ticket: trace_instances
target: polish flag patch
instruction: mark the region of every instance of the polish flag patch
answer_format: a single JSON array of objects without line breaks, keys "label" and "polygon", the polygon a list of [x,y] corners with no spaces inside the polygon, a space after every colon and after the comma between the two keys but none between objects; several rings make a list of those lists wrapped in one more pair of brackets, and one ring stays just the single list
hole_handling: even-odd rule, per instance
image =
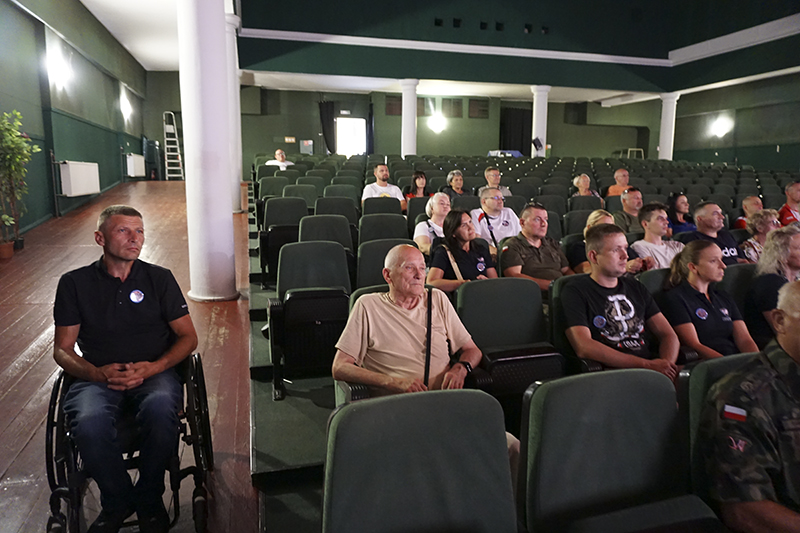
[{"label": "polish flag patch", "polygon": [[723,416],[724,418],[743,422],[746,421],[747,415],[746,410],[736,407],[729,405],[724,405]]}]

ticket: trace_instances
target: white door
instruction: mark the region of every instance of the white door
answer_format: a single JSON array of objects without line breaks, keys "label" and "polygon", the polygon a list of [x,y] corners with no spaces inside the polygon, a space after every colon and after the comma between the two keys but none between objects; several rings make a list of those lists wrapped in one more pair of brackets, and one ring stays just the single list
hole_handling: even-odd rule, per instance
[{"label": "white door", "polygon": [[366,153],[366,120],[363,118],[352,118],[338,117],[335,119],[336,127],[336,153],[340,155],[350,156]]}]

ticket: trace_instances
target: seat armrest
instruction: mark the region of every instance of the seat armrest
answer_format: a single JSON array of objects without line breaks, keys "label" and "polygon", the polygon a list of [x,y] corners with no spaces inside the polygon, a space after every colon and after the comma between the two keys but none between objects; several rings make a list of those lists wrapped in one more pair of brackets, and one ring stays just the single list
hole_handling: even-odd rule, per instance
[{"label": "seat armrest", "polygon": [[302,288],[296,288],[287,290],[282,301],[287,302],[294,297],[295,298],[301,297],[306,298],[329,297],[333,295],[343,294],[347,294],[344,287],[306,287]]},{"label": "seat armrest", "polygon": [[476,389],[487,392],[491,391],[492,383],[493,383],[492,376],[485,370],[483,368],[477,367],[465,378],[464,385],[465,388]]},{"label": "seat armrest", "polygon": [[352,383],[339,380],[335,380],[335,389],[336,405],[338,406],[356,401],[370,398],[369,388],[365,385],[356,383]]},{"label": "seat armrest", "polygon": [[552,344],[544,342],[530,344],[507,346],[499,346],[483,350],[483,358],[480,365],[484,367],[489,367],[493,364],[504,360],[534,358],[539,356],[556,354],[556,351]]},{"label": "seat armrest", "polygon": [[679,351],[678,357],[676,363],[676,364],[680,365],[684,365],[695,362],[699,361],[700,357],[698,353],[694,350],[686,346],[681,345]]},{"label": "seat armrest", "polygon": [[269,298],[267,301],[267,323],[261,330],[263,336],[268,340],[272,335],[272,343],[281,344],[281,339],[276,338],[281,335],[282,329],[284,309],[283,308],[283,303],[278,298]]}]

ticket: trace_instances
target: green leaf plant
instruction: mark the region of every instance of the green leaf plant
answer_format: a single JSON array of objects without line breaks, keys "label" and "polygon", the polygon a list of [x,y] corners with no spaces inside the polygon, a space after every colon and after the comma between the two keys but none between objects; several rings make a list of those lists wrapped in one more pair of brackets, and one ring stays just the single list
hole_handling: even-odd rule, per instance
[{"label": "green leaf plant", "polygon": [[25,179],[27,172],[26,166],[31,160],[33,154],[40,151],[39,147],[33,143],[28,135],[21,131],[22,123],[22,115],[14,109],[11,113],[3,113],[0,122],[0,228],[2,232],[0,236],[0,242],[8,242],[19,238],[19,220],[26,209],[22,198],[29,193]]}]

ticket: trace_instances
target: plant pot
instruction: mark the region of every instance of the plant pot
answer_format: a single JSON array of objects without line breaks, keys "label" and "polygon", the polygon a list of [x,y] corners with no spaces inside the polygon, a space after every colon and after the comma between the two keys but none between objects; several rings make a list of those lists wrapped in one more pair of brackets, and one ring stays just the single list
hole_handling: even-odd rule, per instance
[{"label": "plant pot", "polygon": [[13,247],[14,251],[24,250],[24,237],[20,237],[16,239],[15,238]]},{"label": "plant pot", "polygon": [[9,259],[13,257],[14,251],[14,241],[4,242],[0,243],[0,259]]}]

